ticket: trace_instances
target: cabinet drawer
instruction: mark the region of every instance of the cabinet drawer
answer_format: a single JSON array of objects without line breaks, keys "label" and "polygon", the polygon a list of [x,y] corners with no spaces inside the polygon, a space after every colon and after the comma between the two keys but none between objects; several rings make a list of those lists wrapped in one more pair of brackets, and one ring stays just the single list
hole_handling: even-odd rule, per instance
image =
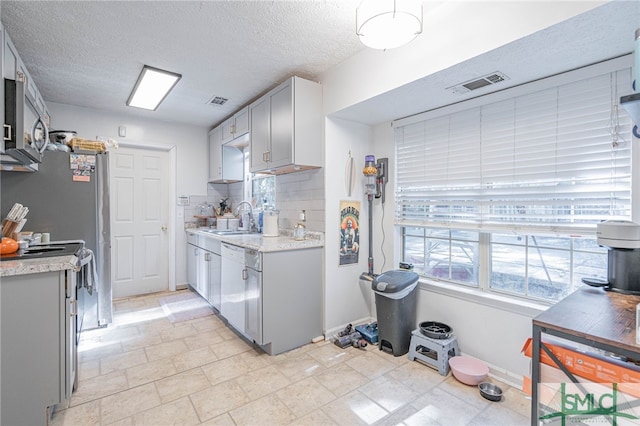
[{"label": "cabinet drawer", "polygon": [[198,242],[199,236],[196,234],[191,233],[187,233],[187,243],[198,246]]}]

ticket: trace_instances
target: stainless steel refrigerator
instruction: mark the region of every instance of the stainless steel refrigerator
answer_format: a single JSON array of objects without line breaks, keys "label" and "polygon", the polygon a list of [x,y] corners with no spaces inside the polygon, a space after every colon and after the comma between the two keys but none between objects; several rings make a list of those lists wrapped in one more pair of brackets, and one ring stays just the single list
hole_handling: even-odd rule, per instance
[{"label": "stainless steel refrigerator", "polygon": [[79,317],[79,329],[90,329],[104,326],[112,322],[112,287],[110,266],[110,234],[108,153],[98,154],[88,152],[76,153],[46,151],[38,171],[33,173],[4,171],[0,173],[0,210],[4,218],[15,202],[30,208],[23,230],[50,234],[51,241],[84,240],[85,246],[94,252],[98,281],[91,295],[84,287],[78,289]]}]

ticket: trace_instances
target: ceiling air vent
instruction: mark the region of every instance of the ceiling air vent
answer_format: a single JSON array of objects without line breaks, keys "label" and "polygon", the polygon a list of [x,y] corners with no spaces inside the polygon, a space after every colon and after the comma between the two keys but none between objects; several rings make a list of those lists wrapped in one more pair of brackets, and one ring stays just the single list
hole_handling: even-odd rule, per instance
[{"label": "ceiling air vent", "polygon": [[446,88],[450,91],[455,94],[462,94],[484,87],[504,81],[510,79],[506,75],[500,72],[494,72],[485,76],[478,78],[453,86]]},{"label": "ceiling air vent", "polygon": [[216,106],[220,106],[224,104],[228,101],[228,99],[223,97],[218,96],[214,96],[214,97],[210,99],[207,103],[207,104]]}]

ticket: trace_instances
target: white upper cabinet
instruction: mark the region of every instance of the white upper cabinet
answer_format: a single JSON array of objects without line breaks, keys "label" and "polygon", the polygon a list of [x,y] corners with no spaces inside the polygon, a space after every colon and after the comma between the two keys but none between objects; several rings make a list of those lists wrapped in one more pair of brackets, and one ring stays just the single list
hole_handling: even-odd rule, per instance
[{"label": "white upper cabinet", "polygon": [[45,123],[50,126],[50,119],[47,107],[34,81],[31,77],[18,52],[10,38],[7,32],[3,30],[2,53],[2,72],[3,78],[24,82],[26,90],[30,96],[35,101],[34,103],[39,112],[43,114]]},{"label": "white upper cabinet", "polygon": [[214,183],[227,183],[243,181],[244,177],[244,156],[243,151],[235,147],[225,145],[222,140],[223,125],[215,128],[209,132],[209,177],[208,181]]},{"label": "white upper cabinet", "polygon": [[222,123],[221,125],[222,131],[222,143],[228,143],[234,139],[244,135],[249,132],[248,107],[244,107]]},{"label": "white upper cabinet", "polygon": [[322,167],[323,161],[322,139],[323,135],[322,114],[322,88],[320,84],[297,77],[292,77],[275,88],[249,106],[250,144],[251,155],[250,172],[263,172],[281,174],[314,168]]},{"label": "white upper cabinet", "polygon": [[221,133],[222,127],[218,126],[209,132],[209,177],[208,181],[211,182],[222,180],[222,156]]},{"label": "white upper cabinet", "polygon": [[234,139],[233,132],[233,117],[231,117],[226,120],[220,125],[221,131],[221,139],[222,143],[226,143],[231,141]]}]

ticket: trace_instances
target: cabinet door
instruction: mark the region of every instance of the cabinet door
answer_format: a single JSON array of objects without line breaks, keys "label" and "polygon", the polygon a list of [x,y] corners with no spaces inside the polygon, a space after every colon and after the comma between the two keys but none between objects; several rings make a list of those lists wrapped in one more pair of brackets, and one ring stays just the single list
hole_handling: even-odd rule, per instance
[{"label": "cabinet door", "polygon": [[27,79],[28,73],[20,57],[7,32],[5,30],[4,35],[4,60],[3,58],[4,66],[4,78],[15,80],[20,80],[25,82],[28,89],[29,86]]},{"label": "cabinet door", "polygon": [[197,290],[200,295],[207,300],[209,296],[208,292],[209,288],[209,265],[211,261],[212,255],[211,253],[205,250],[199,249],[198,264]]},{"label": "cabinet door", "polygon": [[222,137],[222,142],[223,144],[229,142],[234,139],[233,126],[234,122],[233,117],[230,117],[230,118],[226,120],[220,125],[222,134],[221,139]]},{"label": "cabinet door", "polygon": [[195,245],[187,244],[187,276],[188,284],[196,290],[197,284],[197,267],[198,249]]},{"label": "cabinet door", "polygon": [[262,171],[268,168],[267,161],[269,153],[268,149],[270,136],[270,115],[269,99],[265,96],[253,104],[249,108],[250,136],[250,172]]},{"label": "cabinet door", "polygon": [[209,263],[209,283],[208,300],[211,305],[220,312],[221,306],[221,256],[211,252],[211,259]]},{"label": "cabinet door", "polygon": [[248,107],[246,107],[234,114],[234,129],[233,127],[234,138],[239,137],[249,132],[249,118]]},{"label": "cabinet door", "polygon": [[276,167],[293,163],[293,130],[294,126],[293,117],[293,109],[292,86],[290,80],[270,96],[270,117],[271,121],[270,144],[270,162],[269,167]]},{"label": "cabinet door", "polygon": [[64,272],[65,277],[66,295],[66,306],[65,325],[66,331],[64,340],[65,342],[65,360],[66,370],[63,378],[61,378],[65,384],[64,400],[69,400],[76,386],[77,372],[77,346],[76,335],[78,310],[76,274],[70,270]]},{"label": "cabinet door", "polygon": [[238,182],[244,180],[244,155],[243,151],[237,148],[229,146],[222,146],[222,182]]},{"label": "cabinet door", "polygon": [[263,344],[262,321],[262,273],[250,268],[246,268],[245,295],[245,333],[254,340],[257,344]]},{"label": "cabinet door", "polygon": [[221,132],[221,127],[219,126],[209,132],[209,182],[218,181],[222,179],[222,155]]}]

